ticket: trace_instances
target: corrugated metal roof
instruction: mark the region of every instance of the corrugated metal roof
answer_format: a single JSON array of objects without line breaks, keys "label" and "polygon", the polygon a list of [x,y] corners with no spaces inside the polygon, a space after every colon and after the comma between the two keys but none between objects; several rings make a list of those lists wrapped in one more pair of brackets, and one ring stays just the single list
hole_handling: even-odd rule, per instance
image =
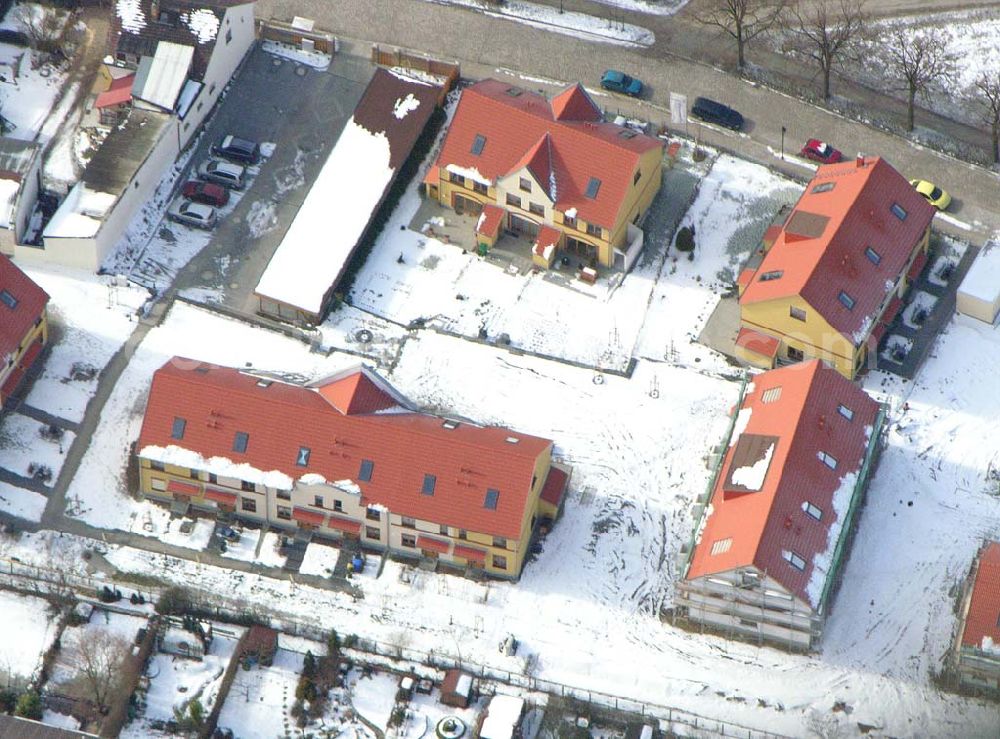
[{"label": "corrugated metal roof", "polygon": [[149,58],[145,57],[141,60],[132,91],[132,96],[169,111],[174,110],[180,93],[191,67],[194,51],[194,47],[167,41],[159,41],[153,58],[147,68],[146,62]]}]

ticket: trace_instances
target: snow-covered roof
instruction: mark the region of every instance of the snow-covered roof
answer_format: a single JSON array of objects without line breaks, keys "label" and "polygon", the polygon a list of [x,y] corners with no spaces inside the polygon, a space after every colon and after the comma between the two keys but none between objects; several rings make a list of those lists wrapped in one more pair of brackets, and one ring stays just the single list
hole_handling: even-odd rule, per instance
[{"label": "snow-covered roof", "polygon": [[161,40],[157,45],[155,54],[146,70],[141,65],[132,89],[132,96],[169,111],[175,108],[181,90],[185,83],[193,59],[194,47]]},{"label": "snow-covered roof", "polygon": [[973,298],[992,304],[1000,298],[1000,247],[995,242],[983,248],[979,253],[969,269],[959,288],[959,292]]},{"label": "snow-covered roof", "polygon": [[518,697],[503,695],[494,695],[490,701],[486,718],[482,725],[480,735],[481,739],[511,739],[514,735],[524,707],[524,700]]},{"label": "snow-covered roof", "polygon": [[9,228],[13,225],[15,207],[20,190],[21,184],[19,180],[4,178],[0,178],[0,228]]},{"label": "snow-covered roof", "polygon": [[73,187],[46,226],[43,236],[57,238],[89,238],[97,234],[105,217],[117,200],[117,195],[91,190],[85,183],[80,182]]}]

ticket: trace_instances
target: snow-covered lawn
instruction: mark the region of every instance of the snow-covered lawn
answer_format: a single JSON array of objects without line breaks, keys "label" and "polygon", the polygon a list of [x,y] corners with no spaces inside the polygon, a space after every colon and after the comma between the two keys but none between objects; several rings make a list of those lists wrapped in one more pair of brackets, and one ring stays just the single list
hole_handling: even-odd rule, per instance
[{"label": "snow-covered lawn", "polygon": [[[15,83],[0,83],[0,106],[6,119],[15,126],[9,136],[24,140],[33,140],[48,119],[53,105],[66,79],[66,70],[61,70],[48,63],[35,68],[35,53],[26,48],[4,43],[0,45],[0,63],[16,66],[18,76]],[[6,28],[21,30],[20,23],[9,20],[2,25]]]},{"label": "snow-covered lawn", "polygon": [[36,468],[45,468],[52,474],[44,483],[50,487],[55,484],[65,459],[65,455],[76,435],[69,431],[60,431],[60,439],[47,434],[49,426],[19,413],[9,413],[0,420],[0,467],[24,477],[32,477]]},{"label": "snow-covered lawn", "polygon": [[275,532],[267,532],[260,544],[260,552],[256,553],[261,533],[261,529],[244,529],[239,541],[231,544],[227,542],[227,550],[222,553],[222,557],[237,559],[270,567],[281,568],[285,563],[287,557],[279,552],[281,535]]},{"label": "snow-covered lawn", "polygon": [[275,654],[273,665],[269,667],[255,666],[248,670],[239,669],[223,707],[218,722],[219,727],[232,730],[234,735],[241,738],[286,736],[295,723],[288,713],[295,700],[295,690],[303,664],[303,654],[279,648]]},{"label": "snow-covered lawn", "polygon": [[382,731],[386,731],[388,722],[395,702],[395,697],[399,687],[399,677],[390,672],[373,671],[368,675],[363,675],[359,670],[353,670],[347,676],[347,685],[350,702],[358,713]]},{"label": "snow-covered lawn", "polygon": [[[915,329],[920,328],[933,309],[938,299],[929,293],[922,291],[917,291],[912,297],[909,303],[903,312],[903,319],[907,326]],[[924,317],[918,322],[914,320],[921,315]]]},{"label": "snow-covered lawn", "polygon": [[146,671],[150,684],[145,697],[145,713],[125,729],[122,736],[143,737],[149,735],[151,721],[173,721],[175,708],[183,711],[192,700],[199,700],[206,712],[210,712],[217,698],[224,672],[234,654],[242,628],[226,625],[225,629],[233,631],[235,638],[216,632],[205,656],[200,660],[185,658],[163,653],[154,653]]},{"label": "snow-covered lawn", "polygon": [[[138,631],[147,624],[147,619],[140,616],[122,614],[95,608],[90,621],[78,626],[67,626],[61,636],[61,646],[50,675],[50,684],[54,686],[66,686],[75,681],[80,675],[80,670],[95,657],[88,658],[86,650],[93,647],[95,656],[105,654],[121,656],[130,653]],[[110,641],[106,644],[94,641],[105,637]]]},{"label": "snow-covered lawn", "polygon": [[40,665],[42,657],[56,636],[55,624],[48,602],[43,599],[0,590],[0,611],[4,627],[0,632],[0,677],[6,686],[8,679],[29,679]]},{"label": "snow-covered lawn", "polygon": [[602,4],[633,11],[653,14],[666,15],[671,15],[677,12],[687,4],[690,0],[595,0]]},{"label": "snow-covered lawn", "polygon": [[40,521],[48,501],[46,497],[35,492],[0,481],[0,511],[13,516],[35,522]]},{"label": "snow-covered lawn", "polygon": [[[329,357],[311,353],[307,346],[277,333],[266,332],[183,303],[176,303],[161,326],[150,332],[121,376],[104,409],[95,434],[67,493],[74,513],[92,525],[129,531],[152,537],[160,537],[170,524],[169,513],[164,507],[134,499],[124,487],[129,444],[137,438],[153,372],[175,355],[232,366],[252,366],[312,379],[358,364],[358,358],[334,353]],[[198,540],[187,547],[202,548],[205,543]]]},{"label": "snow-covered lawn", "polygon": [[332,574],[340,553],[339,549],[331,546],[311,541],[307,547],[303,561],[299,569],[301,574],[325,577]]},{"label": "snow-covered lawn", "polygon": [[[484,6],[480,0],[428,0],[440,4],[450,4],[470,7],[491,16],[508,19],[548,31],[588,40],[632,46],[650,46],[656,41],[653,32],[641,27],[592,15],[566,10],[560,13],[558,8],[522,0],[508,0],[501,4]],[[676,0],[671,4],[679,5]]]},{"label": "snow-covered lawn", "polygon": [[123,279],[52,265],[18,264],[22,269],[50,295],[49,311],[53,335],[57,337],[39,376],[27,398],[27,403],[54,415],[75,422],[82,421],[87,404],[97,390],[97,375],[136,327],[137,312],[150,295],[147,290]]}]

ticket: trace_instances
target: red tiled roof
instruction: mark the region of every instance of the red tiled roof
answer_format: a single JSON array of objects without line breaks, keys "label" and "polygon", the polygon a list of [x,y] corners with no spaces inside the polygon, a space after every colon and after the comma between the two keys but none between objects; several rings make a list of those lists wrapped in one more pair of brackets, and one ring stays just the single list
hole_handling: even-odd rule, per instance
[{"label": "red tiled roof", "polygon": [[[750,414],[741,436],[775,437],[767,473],[758,492],[724,493],[725,481],[732,476],[735,451],[739,448],[738,437],[730,440],[711,499],[712,513],[707,518],[700,542],[695,549],[687,577],[691,579],[752,565],[813,607],[806,588],[813,571],[813,557],[828,550],[830,528],[836,519],[831,500],[845,476],[858,471],[868,446],[866,430],[875,424],[879,404],[836,371],[815,360],[758,374],[743,401],[741,412]],[[806,561],[805,571],[799,571],[783,558],[782,551],[792,551]],[[803,510],[807,502],[822,510],[821,520],[817,521]],[[838,460],[836,469],[830,469],[817,455],[823,451]],[[837,411],[841,403],[854,413],[851,421]],[[717,554],[712,554],[713,544],[729,539],[729,543],[717,547]],[[748,460],[737,460],[737,464],[746,465]]]},{"label": "red tiled roof", "polygon": [[366,414],[388,409],[400,404],[400,398],[394,397],[391,388],[363,372],[352,371],[345,374],[335,376],[314,384],[320,394],[337,410],[346,415]]},{"label": "red tiled roof", "polygon": [[210,488],[205,490],[204,497],[207,499],[215,501],[224,504],[235,504],[237,497],[236,493]]},{"label": "red tiled roof", "polygon": [[542,500],[558,508],[560,504],[568,482],[568,476],[566,472],[554,466],[550,467],[549,472],[540,495]]},{"label": "red tiled roof", "polygon": [[962,636],[962,645],[981,649],[984,638],[989,637],[995,644],[1000,645],[1000,542],[990,541],[980,551],[970,604]]},{"label": "red tiled roof", "polygon": [[292,517],[296,521],[317,526],[323,524],[325,517],[324,513],[301,508],[297,506],[293,508]]},{"label": "red tiled roof", "polygon": [[[568,90],[555,98],[552,105],[542,95],[524,91],[512,96],[508,91],[517,89],[504,82],[488,78],[464,89],[435,166],[439,170],[451,165],[476,170],[483,177],[491,181],[508,174],[527,159],[537,162],[531,155],[547,137],[549,142],[546,154],[555,183],[544,176],[539,184],[549,194],[554,189],[556,209],[564,211],[576,207],[580,220],[611,228],[617,221],[626,195],[633,186],[632,180],[642,154],[663,147],[661,140],[640,134],[626,138],[620,136],[622,127],[598,121],[581,99],[581,91]],[[591,177],[601,180],[597,196],[592,199],[584,197]],[[477,135],[483,136],[486,142],[480,154],[472,154],[472,147]]]},{"label": "red tiled roof", "polygon": [[131,74],[113,80],[107,90],[99,94],[95,102],[95,108],[102,108],[120,104],[129,101],[131,97],[133,83],[135,79],[135,74]]},{"label": "red tiled roof", "polygon": [[558,244],[562,234],[558,229],[548,225],[541,225],[535,241],[535,249],[539,248],[543,249],[549,246]]},{"label": "red tiled roof", "polygon": [[[367,369],[357,369],[367,378],[338,385],[350,375],[308,387],[281,382],[259,383],[260,377],[233,369],[202,365],[196,370],[197,362],[173,359],[154,373],[138,447],[181,445],[206,457],[220,456],[266,471],[277,470],[295,479],[307,473],[317,473],[329,480],[355,480],[367,501],[387,506],[393,513],[486,534],[514,538],[519,537],[537,457],[551,448],[551,441],[501,428],[461,423],[449,430],[439,417],[408,410],[393,399],[394,406],[386,412],[370,412],[373,407],[385,407],[395,391]],[[332,387],[352,387],[364,393],[364,402],[347,395],[346,407],[363,409],[356,413],[342,414],[329,399]],[[246,454],[232,451],[236,430],[250,434]],[[187,419],[183,441],[170,437],[174,417]],[[357,481],[362,460],[373,461],[372,481]],[[421,494],[425,473],[437,476],[434,495]],[[499,490],[496,510],[484,508],[487,489]],[[300,446],[311,449],[308,467],[296,466]]]},{"label": "red tiled roof", "polygon": [[757,271],[749,267],[741,270],[741,271],[737,279],[737,284],[740,288],[744,288],[749,285]]},{"label": "red tiled roof", "polygon": [[507,212],[502,207],[491,204],[485,204],[476,227],[476,232],[487,236],[493,238],[497,236],[501,225]]},{"label": "red tiled roof", "polygon": [[[868,158],[860,168],[855,161],[820,166],[758,270],[759,275],[780,271],[783,275],[777,279],[752,281],[740,298],[741,305],[799,295],[836,330],[857,344],[886,295],[908,264],[913,251],[933,219],[935,209],[915,191],[904,178],[882,158]],[[851,309],[842,304],[838,296],[842,290],[856,301]],[[907,212],[902,221],[890,210],[895,202]],[[877,266],[866,255],[866,247],[871,247],[880,256]],[[832,189],[814,192],[820,185],[833,185]]]},{"label": "red tiled roof", "polygon": [[759,355],[774,358],[777,354],[781,342],[776,338],[760,332],[744,327],[739,330],[735,344]]},{"label": "red tiled roof", "polygon": [[553,97],[550,104],[552,111],[553,119],[561,120],[601,122],[604,114],[579,82],[570,87]]},{"label": "red tiled roof", "polygon": [[361,522],[334,516],[330,516],[327,522],[328,527],[340,530],[349,533],[359,533],[361,528]]},{"label": "red tiled roof", "polygon": [[175,495],[194,496],[201,496],[201,487],[198,485],[186,483],[170,479],[167,484],[167,491]]},{"label": "red tiled roof", "polygon": [[420,535],[417,539],[417,546],[422,549],[426,549],[435,551],[445,553],[450,549],[450,544],[448,541],[437,539],[431,537]]},{"label": "red tiled roof", "polygon": [[49,299],[48,294],[34,282],[6,256],[0,255],[0,289],[10,294],[16,301],[16,306],[12,308],[0,301],[0,358],[4,358],[17,351],[25,337],[42,314]]},{"label": "red tiled roof", "polygon": [[486,553],[485,551],[477,548],[456,544],[454,548],[454,555],[468,560],[485,561]]}]

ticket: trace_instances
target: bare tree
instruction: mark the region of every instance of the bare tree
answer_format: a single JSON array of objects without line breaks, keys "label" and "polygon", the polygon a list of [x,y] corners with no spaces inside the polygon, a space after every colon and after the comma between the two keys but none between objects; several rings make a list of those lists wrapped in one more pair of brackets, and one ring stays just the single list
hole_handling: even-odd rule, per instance
[{"label": "bare tree", "polygon": [[693,14],[694,20],[702,25],[718,27],[736,41],[738,61],[738,66],[741,70],[745,65],[745,49],[756,38],[772,31],[781,19],[788,0],[703,0]]},{"label": "bare tree", "polygon": [[968,93],[970,97],[980,108],[984,122],[990,126],[993,162],[1000,163],[1000,68],[989,72],[983,72],[974,82]]},{"label": "bare tree", "polygon": [[948,49],[950,37],[939,29],[924,29],[916,30],[897,25],[889,28],[874,42],[878,44],[873,53],[884,63],[888,75],[901,83],[898,89],[907,93],[907,131],[913,131],[915,102],[917,96],[927,97],[930,85],[944,83],[952,78],[956,70],[957,55]]},{"label": "bare tree", "polygon": [[66,34],[67,14],[52,8],[39,5],[31,4],[29,5],[19,5],[13,9],[14,16],[21,26],[30,43],[33,50],[49,54],[59,51]]},{"label": "bare tree", "polygon": [[800,0],[790,8],[786,25],[792,35],[786,47],[810,58],[819,65],[823,78],[823,100],[830,99],[830,82],[832,70],[840,61],[842,55],[848,53],[857,43],[863,34],[868,18],[865,8],[865,0],[819,0],[815,2],[804,2]]},{"label": "bare tree", "polygon": [[124,674],[123,663],[130,650],[130,643],[118,634],[102,631],[98,631],[82,638],[76,648],[73,662],[78,674],[78,678],[85,695],[103,712],[109,708],[109,701],[119,685]]}]

